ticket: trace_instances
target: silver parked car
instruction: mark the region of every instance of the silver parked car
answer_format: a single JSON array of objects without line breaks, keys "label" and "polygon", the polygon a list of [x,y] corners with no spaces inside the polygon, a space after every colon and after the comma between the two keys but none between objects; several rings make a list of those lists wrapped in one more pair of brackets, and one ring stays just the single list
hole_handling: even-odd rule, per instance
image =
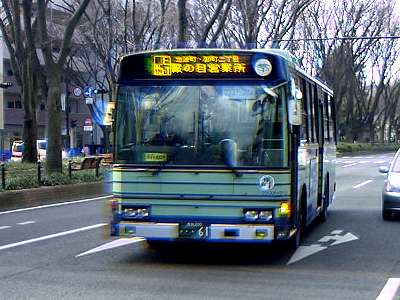
[{"label": "silver parked car", "polygon": [[380,167],[379,172],[383,173],[388,174],[387,179],[385,182],[384,187],[382,193],[382,216],[385,221],[391,219],[394,213],[400,213],[400,148],[395,155],[389,167]]}]

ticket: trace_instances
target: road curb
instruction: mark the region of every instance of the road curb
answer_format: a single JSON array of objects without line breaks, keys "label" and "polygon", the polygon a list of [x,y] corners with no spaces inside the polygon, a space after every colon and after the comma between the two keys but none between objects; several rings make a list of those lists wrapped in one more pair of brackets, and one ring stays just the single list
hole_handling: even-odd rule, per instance
[{"label": "road curb", "polygon": [[82,199],[90,197],[96,197],[110,194],[110,184],[103,182],[95,182],[91,183],[85,183],[69,185],[44,187],[28,189],[0,192],[0,211],[12,209],[24,208],[32,206],[64,202]]}]

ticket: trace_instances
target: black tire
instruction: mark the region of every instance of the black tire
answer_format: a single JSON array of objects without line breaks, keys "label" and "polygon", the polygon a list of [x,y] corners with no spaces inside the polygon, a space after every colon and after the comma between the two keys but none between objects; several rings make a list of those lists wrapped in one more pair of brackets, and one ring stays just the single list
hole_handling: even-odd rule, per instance
[{"label": "black tire", "polygon": [[322,209],[319,214],[318,217],[318,221],[319,223],[323,223],[327,221],[328,215],[329,196],[329,185],[328,183],[324,190],[324,193],[322,201]]},{"label": "black tire", "polygon": [[290,239],[288,243],[289,249],[293,251],[294,251],[300,246],[302,235],[301,231],[301,227],[299,227],[296,232]]},{"label": "black tire", "polygon": [[392,220],[392,213],[386,210],[382,210],[382,216],[383,220],[387,221]]},{"label": "black tire", "polygon": [[297,229],[296,233],[290,238],[289,242],[289,246],[290,250],[295,250],[300,246],[303,236],[305,229],[305,210],[303,209],[304,205],[303,197],[302,195],[302,200],[300,206],[301,204],[299,211],[300,211]]}]

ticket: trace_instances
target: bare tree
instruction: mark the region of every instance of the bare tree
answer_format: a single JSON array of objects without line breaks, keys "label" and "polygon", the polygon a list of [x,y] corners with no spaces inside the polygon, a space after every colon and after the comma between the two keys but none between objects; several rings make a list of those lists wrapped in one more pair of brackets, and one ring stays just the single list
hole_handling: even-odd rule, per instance
[{"label": "bare tree", "polygon": [[[389,34],[391,26],[389,21],[394,19],[393,12],[394,1],[365,0],[359,1],[351,0],[349,1],[334,1],[328,4],[321,1],[316,2],[308,8],[302,20],[303,38],[308,39],[298,51],[302,57],[303,65],[309,68],[316,75],[327,81],[334,88],[339,119],[339,127],[347,140],[362,139],[374,140],[374,135],[369,135],[365,128],[374,128],[378,105],[387,77],[387,72],[381,72],[384,67],[383,61],[376,58],[385,56],[381,50],[379,36]],[[381,69],[378,82],[371,84],[372,77],[370,73],[371,69],[376,70]],[[356,36],[369,37],[364,39],[355,39]],[[388,53],[393,52],[393,48]],[[374,50],[377,55],[373,54]]]},{"label": "bare tree", "polygon": [[38,14],[39,34],[40,44],[44,59],[44,67],[46,71],[46,78],[48,89],[47,103],[48,123],[48,142],[46,170],[49,174],[62,171],[61,145],[61,92],[60,88],[65,64],[70,51],[72,37],[76,27],[90,1],[91,0],[83,0],[76,4],[77,8],[73,12],[74,5],[68,5],[63,1],[65,12],[70,14],[70,18],[66,20],[65,29],[65,33],[59,41],[60,49],[56,55],[53,51],[53,41],[50,35],[46,16],[49,8],[49,2],[45,0],[38,0]]},{"label": "bare tree", "polygon": [[21,94],[23,102],[24,113],[23,132],[23,140],[25,144],[22,161],[25,162],[36,162],[37,158],[36,140],[37,136],[36,109],[36,101],[38,81],[43,77],[33,75],[41,72],[35,50],[34,42],[36,33],[37,19],[32,13],[32,1],[25,0],[20,2],[7,0],[1,2],[1,12],[0,27],[8,52],[9,50],[11,65],[13,70],[18,84],[21,88]]}]

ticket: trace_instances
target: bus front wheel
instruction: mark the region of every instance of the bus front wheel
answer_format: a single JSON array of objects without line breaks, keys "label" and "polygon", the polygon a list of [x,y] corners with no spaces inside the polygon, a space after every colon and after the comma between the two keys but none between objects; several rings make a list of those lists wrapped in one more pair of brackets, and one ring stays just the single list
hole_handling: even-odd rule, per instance
[{"label": "bus front wheel", "polygon": [[305,203],[303,196],[302,198],[301,205],[299,209],[299,212],[298,221],[296,233],[290,238],[289,243],[289,248],[292,250],[296,250],[300,245],[305,229],[305,210],[303,209],[305,206],[306,201]]}]

